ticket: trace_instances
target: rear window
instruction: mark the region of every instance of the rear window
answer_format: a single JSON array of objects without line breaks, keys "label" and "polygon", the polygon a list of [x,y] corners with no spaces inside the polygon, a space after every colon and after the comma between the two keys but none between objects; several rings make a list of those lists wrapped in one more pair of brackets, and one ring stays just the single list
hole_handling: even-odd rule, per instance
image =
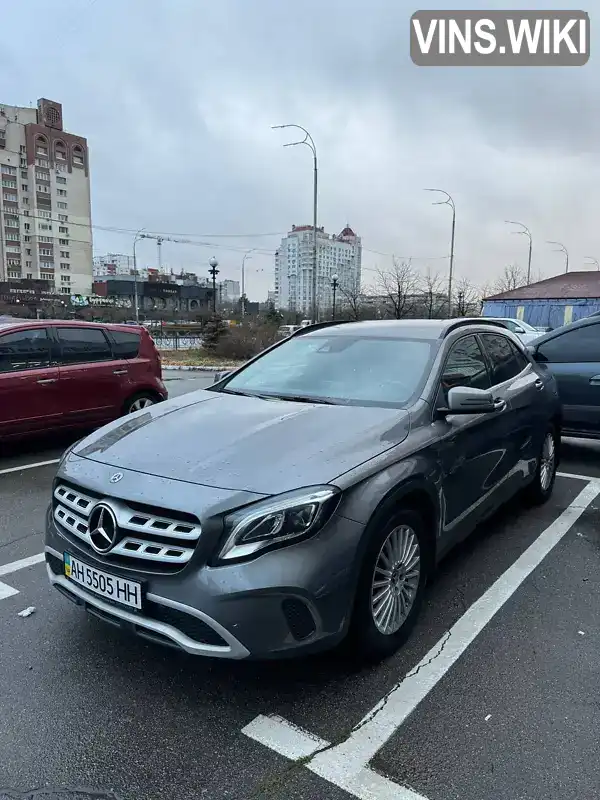
[{"label": "rear window", "polygon": [[110,345],[102,329],[95,328],[72,327],[74,328],[57,328],[56,332],[60,343],[60,364],[79,364],[110,360],[113,358]]},{"label": "rear window", "polygon": [[140,332],[111,331],[111,335],[114,341],[113,350],[115,358],[120,359],[133,359],[138,357],[140,345]]}]

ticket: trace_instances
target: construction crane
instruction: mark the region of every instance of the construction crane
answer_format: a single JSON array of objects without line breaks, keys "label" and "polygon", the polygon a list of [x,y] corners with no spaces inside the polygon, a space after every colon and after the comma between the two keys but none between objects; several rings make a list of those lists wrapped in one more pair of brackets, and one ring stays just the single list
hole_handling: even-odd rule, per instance
[{"label": "construction crane", "polygon": [[163,241],[185,244],[199,245],[197,241],[186,239],[155,235],[143,233],[139,238],[146,239],[155,240],[157,244],[158,270],[162,273],[162,245]]}]

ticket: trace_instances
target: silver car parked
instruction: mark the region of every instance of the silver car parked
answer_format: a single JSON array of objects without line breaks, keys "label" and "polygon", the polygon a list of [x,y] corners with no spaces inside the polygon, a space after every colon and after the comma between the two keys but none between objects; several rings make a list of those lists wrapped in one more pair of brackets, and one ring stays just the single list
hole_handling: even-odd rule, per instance
[{"label": "silver car parked", "polygon": [[378,659],[393,653],[406,639],[419,614],[426,584],[440,558],[508,499],[522,490],[532,502],[545,502],[554,487],[562,416],[552,373],[534,362],[516,336],[501,326],[478,320],[381,321],[316,325],[302,329],[207,389],[165,402],[108,425],[74,445],[60,463],[47,516],[46,555],[51,584],[86,611],[133,634],[196,654],[234,659],[276,657],[331,647],[345,639],[365,658]]}]

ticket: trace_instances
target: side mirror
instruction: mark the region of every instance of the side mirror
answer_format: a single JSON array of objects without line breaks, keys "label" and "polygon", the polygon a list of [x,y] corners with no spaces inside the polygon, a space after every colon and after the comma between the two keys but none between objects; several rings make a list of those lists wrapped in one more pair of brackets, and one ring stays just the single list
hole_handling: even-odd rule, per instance
[{"label": "side mirror", "polygon": [[468,387],[459,387],[451,388],[448,393],[448,408],[447,412],[451,414],[474,414],[491,413],[500,408],[495,402],[491,391]]},{"label": "side mirror", "polygon": [[222,380],[229,376],[231,373],[231,371],[222,371],[224,372],[219,372],[215,373],[213,380],[213,383],[217,383]]}]

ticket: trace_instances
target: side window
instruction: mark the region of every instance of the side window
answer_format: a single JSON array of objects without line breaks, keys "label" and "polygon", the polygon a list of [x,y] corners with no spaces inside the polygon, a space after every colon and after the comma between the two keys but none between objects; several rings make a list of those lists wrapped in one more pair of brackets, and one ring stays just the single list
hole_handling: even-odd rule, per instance
[{"label": "side window", "polygon": [[538,356],[540,360],[552,363],[583,363],[600,361],[600,324],[594,324],[566,331],[538,347]]},{"label": "side window", "polygon": [[528,362],[524,355],[513,344],[507,337],[496,334],[482,334],[482,338],[484,345],[492,366],[492,385],[496,385],[509,380],[517,375],[524,369]]},{"label": "side window", "polygon": [[483,353],[475,336],[469,335],[459,340],[451,349],[445,365],[442,377],[442,389],[446,403],[449,389],[460,386],[482,389],[488,389],[491,385],[490,378]]},{"label": "side window", "polygon": [[112,331],[110,333],[114,342],[113,347],[114,357],[120,359],[133,359],[138,357],[140,342],[140,334],[136,332]]},{"label": "side window", "polygon": [[110,360],[113,358],[110,345],[103,331],[98,328],[86,328],[80,327],[66,328],[56,328],[60,346],[60,363],[64,365],[69,364],[78,364]]},{"label": "side window", "polygon": [[45,328],[36,328],[27,330],[22,330],[0,336],[0,373],[43,368],[50,366],[51,361],[50,354],[50,342]]}]

